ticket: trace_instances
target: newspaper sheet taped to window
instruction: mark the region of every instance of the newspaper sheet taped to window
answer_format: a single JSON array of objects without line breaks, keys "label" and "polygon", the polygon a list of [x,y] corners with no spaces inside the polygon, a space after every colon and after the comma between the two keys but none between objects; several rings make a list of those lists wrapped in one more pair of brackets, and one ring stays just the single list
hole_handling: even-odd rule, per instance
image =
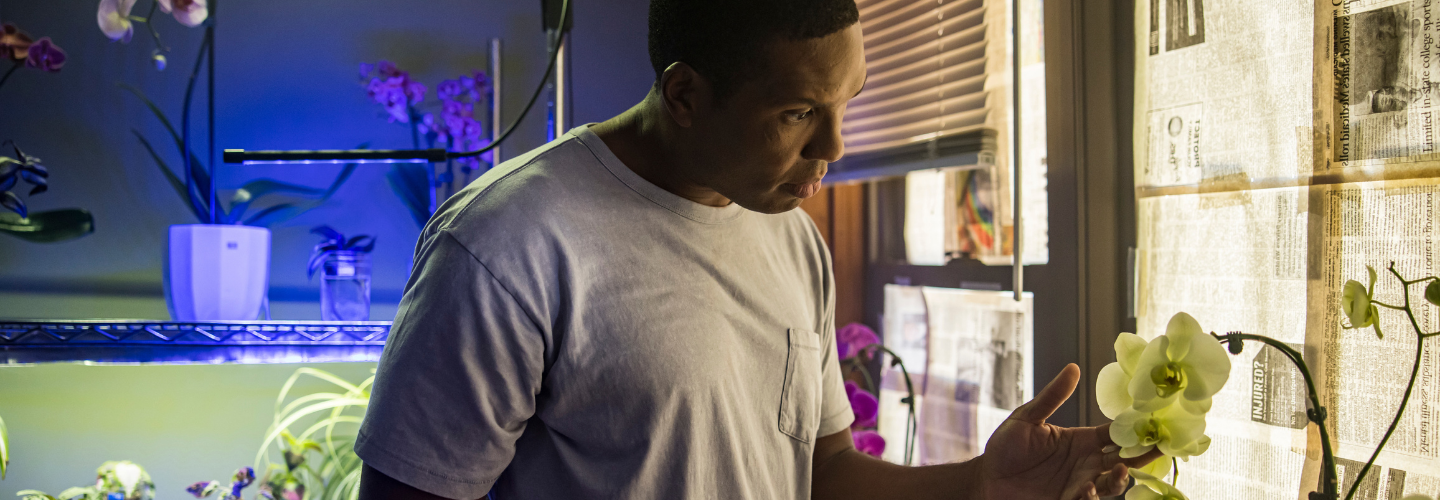
[{"label": "newspaper sheet taped to window", "polygon": [[1137,9],[1136,86],[1134,152],[1136,186],[1152,187],[1247,182],[1260,179],[1291,178],[1311,172],[1314,5],[1304,0],[1137,0]]},{"label": "newspaper sheet taped to window", "polygon": [[[1018,406],[1033,398],[1033,295],[1025,293],[1022,301],[1015,301],[1013,293],[942,288],[886,285],[884,331],[885,345],[901,356],[909,370],[916,393],[917,444],[911,452],[913,464],[935,464],[967,460],[980,454],[991,434]],[[905,422],[909,407],[902,402],[907,393],[901,372],[886,361],[883,365],[878,428],[888,444],[882,458],[899,464],[904,461]]]}]

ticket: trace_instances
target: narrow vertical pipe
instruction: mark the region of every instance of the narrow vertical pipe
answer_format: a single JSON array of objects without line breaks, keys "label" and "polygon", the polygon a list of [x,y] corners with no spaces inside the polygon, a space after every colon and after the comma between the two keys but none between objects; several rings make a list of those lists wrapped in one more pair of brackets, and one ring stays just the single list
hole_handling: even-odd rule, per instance
[{"label": "narrow vertical pipe", "polygon": [[566,58],[569,42],[568,37],[564,37],[560,41],[557,58],[555,65],[554,102],[554,137],[558,139],[567,132],[566,122],[566,77],[567,69]]},{"label": "narrow vertical pipe", "polygon": [[1012,96],[1013,124],[1012,141],[1013,147],[1012,162],[1014,175],[1013,184],[1013,278],[1014,298],[1017,302],[1022,300],[1024,271],[1023,260],[1023,208],[1022,197],[1023,190],[1021,154],[1021,42],[1022,34],[1020,0],[1012,0],[1011,36],[1012,40]]},{"label": "narrow vertical pipe", "polygon": [[[501,118],[502,100],[501,55],[502,41],[498,38],[491,38],[489,44],[489,70],[491,85],[491,95],[489,100],[490,114],[489,140],[493,145],[499,130],[504,126]],[[492,159],[491,163],[492,167],[498,165],[502,162],[501,147],[497,145],[491,151]]]},{"label": "narrow vertical pipe", "polygon": [[216,198],[218,165],[216,161],[215,146],[215,48],[216,6],[219,0],[209,0],[209,25],[207,29],[207,36],[211,39],[208,48],[207,75],[208,111],[208,163],[210,167],[210,188],[208,194],[208,203],[211,223],[218,223],[218,211]]}]

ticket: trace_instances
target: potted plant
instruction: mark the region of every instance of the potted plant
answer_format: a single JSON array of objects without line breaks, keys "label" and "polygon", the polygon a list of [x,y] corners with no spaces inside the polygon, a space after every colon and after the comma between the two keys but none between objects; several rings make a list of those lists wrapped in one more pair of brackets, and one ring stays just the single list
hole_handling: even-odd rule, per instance
[{"label": "potted plant", "polygon": [[64,490],[56,497],[37,490],[23,490],[16,493],[23,500],[149,500],[154,498],[155,485],[144,468],[130,461],[109,461],[102,464],[97,470],[97,480],[93,486],[75,487]]},{"label": "potted plant", "polygon": [[[32,213],[20,196],[11,191],[21,179],[32,186],[27,196],[39,195],[48,189],[48,172],[40,163],[40,159],[23,153],[11,140],[4,142],[14,148],[15,157],[0,156],[0,205],[9,210],[0,212],[0,232],[29,241],[43,243],[64,241],[88,235],[94,231],[93,216],[83,209],[65,209]],[[13,65],[0,76],[1,87],[21,68],[27,67],[46,72],[59,72],[66,61],[66,53],[47,36],[36,40],[13,24],[7,23],[0,25],[0,59],[9,59]]]},{"label": "potted plant", "polygon": [[329,321],[364,321],[369,319],[371,265],[369,253],[374,249],[375,237],[367,235],[358,235],[347,239],[343,234],[328,226],[323,225],[312,229],[311,233],[324,236],[325,240],[315,246],[308,264],[308,275],[312,280],[317,270],[322,271],[321,298],[322,319]]},{"label": "potted plant", "polygon": [[[346,165],[327,188],[308,187],[266,178],[249,181],[231,196],[227,207],[218,199],[211,171],[191,148],[190,107],[198,77],[206,63],[213,69],[214,21],[204,1],[154,0],[146,18],[129,15],[136,2],[107,0],[100,3],[100,27],[113,40],[128,42],[133,31],[132,23],[153,22],[156,8],[173,15],[183,26],[204,26],[205,33],[186,88],[179,130],[156,105],[135,87],[121,83],[120,87],[139,98],[167,131],[180,158],[178,169],[172,169],[156,146],[138,131],[132,131],[199,223],[174,225],[169,228],[164,268],[166,298],[172,318],[179,321],[248,320],[256,318],[267,295],[271,235],[267,226],[289,219],[323,204],[354,171],[355,164]],[[157,47],[153,58],[156,68],[164,70],[164,47],[154,29],[149,29]],[[259,200],[285,194],[291,199],[260,206]],[[213,127],[211,132],[211,156],[213,160]]]}]

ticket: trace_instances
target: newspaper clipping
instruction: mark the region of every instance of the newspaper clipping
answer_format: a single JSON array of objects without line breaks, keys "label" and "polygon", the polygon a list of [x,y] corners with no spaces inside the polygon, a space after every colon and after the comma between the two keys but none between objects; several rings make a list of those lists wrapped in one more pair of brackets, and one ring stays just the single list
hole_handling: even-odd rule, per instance
[{"label": "newspaper clipping", "polygon": [[[1033,297],[1027,293],[1019,303],[1011,293],[925,287],[886,286],[886,344],[905,359],[917,392],[918,445],[912,456],[912,464],[931,464],[963,461],[979,455],[993,432],[1013,410],[1033,397]],[[883,372],[879,431],[888,443],[903,443],[907,408],[901,400],[907,395],[898,370]],[[905,453],[901,446],[887,446],[883,459],[902,462]],[[900,328],[893,344],[889,328]],[[915,311],[925,311],[918,318]]]}]

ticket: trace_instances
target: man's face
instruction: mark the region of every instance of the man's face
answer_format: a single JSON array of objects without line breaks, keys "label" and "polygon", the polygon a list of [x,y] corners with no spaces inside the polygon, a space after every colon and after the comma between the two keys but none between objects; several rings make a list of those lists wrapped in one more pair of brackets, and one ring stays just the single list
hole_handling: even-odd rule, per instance
[{"label": "man's face", "polygon": [[780,41],[769,43],[758,76],[745,81],[720,107],[707,98],[697,103],[691,128],[696,147],[694,178],[701,184],[745,208],[762,213],[780,213],[796,208],[804,198],[817,192],[828,163],[839,159],[844,151],[840,130],[846,104],[863,87],[866,73],[861,30],[859,24],[819,39],[796,42]]}]

